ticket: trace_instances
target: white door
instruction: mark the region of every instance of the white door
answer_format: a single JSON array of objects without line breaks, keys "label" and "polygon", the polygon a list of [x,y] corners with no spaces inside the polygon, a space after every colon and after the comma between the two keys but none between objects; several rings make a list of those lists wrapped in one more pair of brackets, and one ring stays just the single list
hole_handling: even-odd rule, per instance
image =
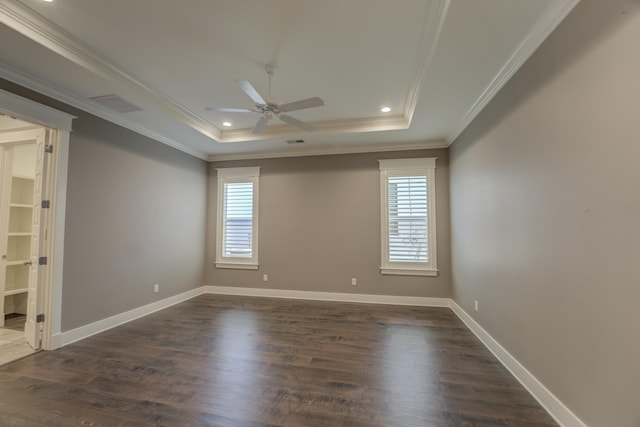
[{"label": "white door", "polygon": [[10,168],[9,154],[3,144],[0,144],[0,256],[0,327],[4,327],[4,315],[5,311],[4,306],[4,296],[6,279],[7,257],[7,236],[9,205],[9,192]]},{"label": "white door", "polygon": [[[2,300],[0,304],[0,319],[4,320],[4,304],[6,296],[17,296],[26,291],[26,309],[25,340],[36,349],[40,347],[40,330],[37,320],[40,299],[39,260],[42,235],[42,202],[46,164],[45,147],[47,132],[43,127],[38,129],[12,130],[0,132],[0,143],[2,154],[2,190],[0,194],[3,203],[0,212],[0,250],[2,254],[0,265],[0,296]],[[13,266],[20,264],[28,264],[26,277],[13,272],[11,289],[6,289],[7,267],[9,263]],[[23,239],[25,234],[30,241],[27,253],[20,255],[14,239],[13,253],[9,255],[7,240],[11,238]],[[24,213],[26,207],[30,207],[31,215],[20,220],[21,214],[17,214],[15,224],[19,223],[16,230],[10,230],[9,219],[13,215],[9,213],[10,208]],[[20,148],[28,145],[35,146],[35,156],[23,154],[17,157],[12,154]],[[25,183],[32,182],[31,186],[17,185],[21,182]]]},{"label": "white door", "polygon": [[34,200],[33,217],[31,231],[30,262],[31,260],[29,279],[27,302],[27,311],[25,329],[25,337],[28,343],[35,349],[40,348],[41,334],[41,329],[37,319],[38,314],[41,312],[40,283],[41,285],[39,270],[46,267],[45,265],[41,266],[39,262],[40,256],[40,246],[44,234],[42,229],[43,217],[42,201],[44,197],[45,180],[47,168],[47,156],[45,152],[46,138],[46,133],[43,128],[36,137],[36,158],[33,202]]}]

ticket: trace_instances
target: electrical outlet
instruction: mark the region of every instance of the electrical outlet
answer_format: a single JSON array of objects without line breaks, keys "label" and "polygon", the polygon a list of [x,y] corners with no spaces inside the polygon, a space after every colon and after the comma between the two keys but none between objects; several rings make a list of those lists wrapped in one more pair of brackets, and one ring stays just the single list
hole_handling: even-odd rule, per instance
[{"label": "electrical outlet", "polygon": [[352,278],[351,281],[351,285],[353,286],[357,286],[357,280],[356,278]]},{"label": "electrical outlet", "polygon": [[475,311],[478,312],[479,308],[479,304],[477,300],[475,300]]},{"label": "electrical outlet", "polygon": [[154,293],[158,293],[159,291],[159,285],[157,282],[155,285],[154,283],[154,287],[153,289]]},{"label": "electrical outlet", "polygon": [[266,282],[268,281],[268,276],[267,274],[263,274],[263,281]]}]

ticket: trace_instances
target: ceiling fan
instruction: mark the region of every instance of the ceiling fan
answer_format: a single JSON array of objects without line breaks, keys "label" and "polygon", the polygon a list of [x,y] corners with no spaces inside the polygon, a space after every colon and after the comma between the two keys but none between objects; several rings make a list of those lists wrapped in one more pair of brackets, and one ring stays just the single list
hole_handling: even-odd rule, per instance
[{"label": "ceiling fan", "polygon": [[207,107],[206,110],[211,111],[234,113],[256,113],[263,114],[251,131],[252,134],[259,134],[264,130],[270,120],[275,116],[282,121],[307,131],[313,131],[315,128],[310,124],[283,113],[316,107],[324,106],[324,101],[318,97],[314,97],[283,104],[277,103],[271,96],[271,79],[274,73],[275,67],[270,64],[266,64],[265,69],[269,77],[269,96],[264,97],[253,87],[251,83],[245,80],[233,80],[251,99],[255,104],[255,108],[251,109],[243,108],[225,108]]}]

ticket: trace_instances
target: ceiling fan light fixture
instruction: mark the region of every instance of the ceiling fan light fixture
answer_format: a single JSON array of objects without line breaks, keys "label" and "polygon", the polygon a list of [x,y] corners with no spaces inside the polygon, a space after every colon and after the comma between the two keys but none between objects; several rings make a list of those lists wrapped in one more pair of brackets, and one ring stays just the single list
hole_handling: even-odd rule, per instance
[{"label": "ceiling fan light fixture", "polygon": [[387,113],[391,111],[391,108],[388,106],[384,106],[379,110],[383,113]]},{"label": "ceiling fan light fixture", "polygon": [[[275,117],[286,123],[307,131],[312,131],[316,128],[310,124],[283,113],[324,106],[324,101],[319,97],[308,98],[281,104],[271,98],[271,79],[273,75],[275,67],[273,64],[267,64],[265,68],[269,78],[269,97],[263,97],[248,80],[233,80],[240,88],[254,103],[254,108],[250,109],[244,108],[228,108],[208,107],[204,108],[208,111],[231,113],[257,113],[262,114],[262,118],[258,121],[251,131],[252,134],[258,134],[264,131],[269,121]],[[231,126],[231,123],[225,122],[222,126]]]}]

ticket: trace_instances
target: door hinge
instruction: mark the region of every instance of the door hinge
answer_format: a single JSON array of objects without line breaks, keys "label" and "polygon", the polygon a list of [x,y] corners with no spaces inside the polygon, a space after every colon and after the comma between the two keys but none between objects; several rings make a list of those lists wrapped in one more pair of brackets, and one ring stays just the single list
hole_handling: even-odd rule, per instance
[{"label": "door hinge", "polygon": [[48,260],[47,257],[39,257],[39,265],[47,265]]},{"label": "door hinge", "polygon": [[42,204],[41,207],[46,209],[50,208],[50,201],[48,200],[42,200]]},{"label": "door hinge", "polygon": [[43,323],[45,320],[45,315],[43,314],[38,314],[36,317],[36,323]]},{"label": "door hinge", "polygon": [[53,145],[51,144],[46,144],[44,148],[45,153],[53,153]]}]

